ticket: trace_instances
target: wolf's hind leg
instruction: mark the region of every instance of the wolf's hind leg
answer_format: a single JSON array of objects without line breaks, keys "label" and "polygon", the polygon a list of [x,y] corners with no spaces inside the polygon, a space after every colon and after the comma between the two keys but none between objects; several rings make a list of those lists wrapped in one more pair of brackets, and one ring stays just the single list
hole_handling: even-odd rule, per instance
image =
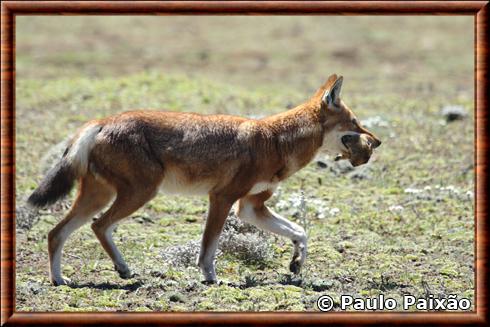
[{"label": "wolf's hind leg", "polygon": [[51,281],[55,286],[67,284],[62,277],[61,270],[61,261],[63,245],[71,234],[90,220],[96,214],[106,206],[114,196],[115,192],[106,184],[95,179],[93,175],[89,174],[82,178],[80,182],[78,194],[76,199],[70,210],[62,221],[61,221],[48,233],[48,248],[50,268],[50,277]]},{"label": "wolf's hind leg", "polygon": [[260,228],[288,238],[292,240],[294,247],[293,256],[290,265],[290,271],[296,274],[299,273],[302,266],[306,258],[307,244],[307,237],[303,228],[297,224],[288,220],[266,207],[264,203],[273,193],[270,191],[266,191],[259,194],[247,196],[240,199],[238,209],[238,217],[243,220]]},{"label": "wolf's hind leg", "polygon": [[117,222],[128,216],[137,210],[147,202],[152,199],[156,193],[155,189],[148,187],[134,187],[128,186],[120,190],[119,189],[116,199],[110,208],[97,220],[91,226],[95,234],[99,240],[102,246],[112,260],[116,270],[123,279],[131,278],[132,276],[131,272],[126,263],[121,253],[116,246],[113,240],[112,234]]}]

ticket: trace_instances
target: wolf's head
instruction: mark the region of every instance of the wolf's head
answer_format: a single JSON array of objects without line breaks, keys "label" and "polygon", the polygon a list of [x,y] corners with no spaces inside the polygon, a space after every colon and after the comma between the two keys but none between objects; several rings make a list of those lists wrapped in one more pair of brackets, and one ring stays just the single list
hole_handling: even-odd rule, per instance
[{"label": "wolf's head", "polygon": [[334,74],[329,77],[327,81],[317,92],[316,96],[321,104],[321,109],[326,112],[326,119],[324,125],[325,130],[323,144],[321,150],[337,156],[335,160],[344,159],[348,159],[354,167],[368,162],[374,149],[381,145],[381,141],[372,133],[362,126],[357,118],[350,108],[340,99],[343,77]]}]

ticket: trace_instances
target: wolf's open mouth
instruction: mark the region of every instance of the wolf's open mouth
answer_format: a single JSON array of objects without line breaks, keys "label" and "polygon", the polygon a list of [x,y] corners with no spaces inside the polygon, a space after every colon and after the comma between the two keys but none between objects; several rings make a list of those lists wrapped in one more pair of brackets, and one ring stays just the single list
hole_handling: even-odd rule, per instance
[{"label": "wolf's open mouth", "polygon": [[334,160],[334,161],[338,161],[344,159],[350,159],[351,154],[351,150],[347,144],[345,142],[343,138],[341,138],[341,142],[343,145],[347,150],[348,151],[341,151],[341,153],[337,154]]},{"label": "wolf's open mouth", "polygon": [[335,156],[334,161],[338,161],[344,159],[350,159],[350,153],[340,153]]}]

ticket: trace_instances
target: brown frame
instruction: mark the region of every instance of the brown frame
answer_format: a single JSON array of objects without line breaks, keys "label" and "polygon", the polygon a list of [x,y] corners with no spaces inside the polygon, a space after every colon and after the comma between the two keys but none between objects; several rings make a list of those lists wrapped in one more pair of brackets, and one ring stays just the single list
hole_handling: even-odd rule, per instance
[{"label": "brown frame", "polygon": [[[490,93],[488,79],[488,66],[489,58],[488,37],[489,1],[272,1],[118,1],[4,1],[1,5],[1,209],[1,324],[16,325],[47,325],[58,324],[71,325],[94,324],[149,324],[156,325],[171,324],[222,324],[226,325],[245,324],[312,324],[329,323],[357,325],[378,323],[389,324],[461,324],[488,325],[489,315],[487,298],[488,250],[489,245],[486,194],[488,175],[487,157],[489,146],[486,128],[488,121],[488,97]],[[476,311],[465,313],[355,313],[287,312],[275,313],[269,312],[239,313],[211,312],[167,313],[119,313],[111,312],[89,313],[37,313],[15,312],[15,115],[15,15],[43,15],[47,14],[130,15],[204,15],[333,15],[358,15],[362,14],[379,15],[473,15],[475,19],[475,134],[476,210],[475,214],[476,292]]]}]

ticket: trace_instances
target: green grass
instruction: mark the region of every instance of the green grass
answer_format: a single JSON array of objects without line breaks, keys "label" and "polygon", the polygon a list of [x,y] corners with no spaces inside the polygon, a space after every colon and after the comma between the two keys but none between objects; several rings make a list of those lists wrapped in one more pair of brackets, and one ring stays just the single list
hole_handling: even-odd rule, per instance
[{"label": "green grass", "polygon": [[[41,212],[32,228],[17,228],[17,310],[63,311],[128,310],[132,311],[243,310],[315,310],[315,300],[322,294],[331,295],[337,302],[341,294],[400,298],[406,293],[421,297],[428,292],[437,296],[453,294],[474,299],[474,232],[473,115],[471,50],[444,37],[448,31],[454,31],[461,43],[472,42],[471,20],[447,18],[422,19],[419,24],[412,18],[381,18],[378,25],[398,30],[403,26],[412,28],[397,37],[371,26],[373,18],[360,17],[348,26],[340,17],[332,17],[331,23],[342,24],[339,37],[352,37],[353,51],[346,42],[337,42],[330,30],[324,29],[320,18],[284,17],[264,25],[244,26],[245,17],[212,20],[209,16],[197,22],[181,17],[172,18],[176,26],[188,26],[194,32],[206,27],[210,48],[198,42],[199,37],[184,29],[181,43],[174,39],[159,62],[155,41],[171,32],[164,28],[159,32],[152,28],[162,23],[155,18],[119,18],[149,31],[148,40],[140,40],[132,29],[125,37],[116,27],[117,18],[78,18],[68,25],[62,17],[53,26],[47,18],[35,18],[28,23],[20,16],[18,31],[18,77],[16,89],[16,194],[18,211],[22,211],[25,199],[41,179],[42,158],[53,146],[75,132],[85,121],[136,108],[248,115],[272,114],[305,100],[329,73],[339,72],[329,64],[337,62],[345,76],[343,96],[361,120],[379,115],[387,125],[370,128],[384,142],[367,166],[342,173],[343,166],[329,162],[329,168],[320,168],[314,162],[284,182],[269,203],[275,210],[306,227],[309,241],[307,262],[300,277],[291,277],[288,268],[292,247],[288,240],[271,236],[274,254],[272,260],[263,265],[249,263],[233,255],[224,255],[217,260],[217,277],[224,281],[223,285],[204,286],[197,267],[180,268],[163,261],[161,254],[165,248],[200,238],[208,201],[203,197],[188,198],[159,195],[117,227],[115,240],[136,276],[129,280],[121,280],[88,226],[75,233],[66,244],[63,259],[63,272],[76,286],[52,287],[48,280],[47,233],[62,218],[68,201]],[[440,114],[441,107],[450,104],[463,106],[470,114],[464,120],[447,123]],[[56,43],[44,52],[39,51],[46,34],[66,28]],[[250,70],[250,53],[253,49],[269,63],[261,70]],[[302,190],[306,200],[306,219],[302,218],[294,203]],[[333,51],[316,43],[315,36],[322,36],[333,42]],[[201,49],[207,49],[209,64],[195,64]],[[240,33],[243,44],[238,46],[223,25]],[[306,46],[282,52],[290,38]],[[355,59],[337,59],[334,50],[347,53],[356,52]],[[272,44],[266,50],[253,40],[256,35]],[[243,67],[234,61],[226,61],[230,54],[244,60]],[[310,54],[299,60],[303,48],[310,49]],[[326,58],[327,65],[320,70],[319,58]],[[28,32],[35,29],[44,32],[35,37]],[[80,35],[80,43],[72,42],[73,35]],[[92,34],[97,37],[90,47],[89,38]],[[133,59],[125,66],[123,60]],[[89,26],[85,34],[80,29]],[[427,34],[415,34],[423,29]]]}]

